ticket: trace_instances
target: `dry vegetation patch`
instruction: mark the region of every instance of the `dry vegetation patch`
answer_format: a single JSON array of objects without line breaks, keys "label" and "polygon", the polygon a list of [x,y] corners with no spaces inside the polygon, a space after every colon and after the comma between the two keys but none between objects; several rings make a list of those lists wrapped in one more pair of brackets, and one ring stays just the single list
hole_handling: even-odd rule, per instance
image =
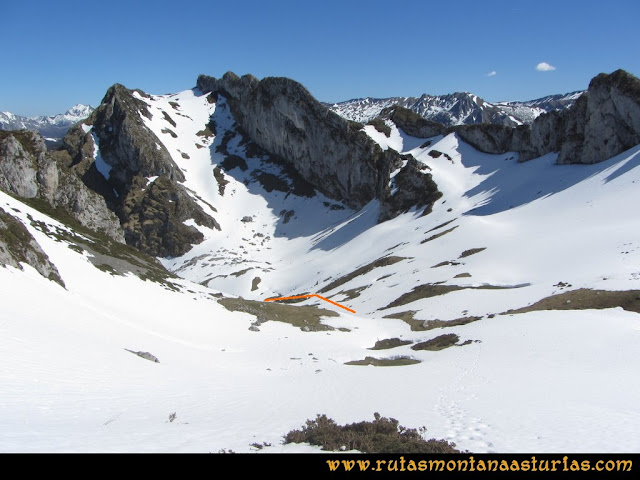
[{"label": "dry vegetation patch", "polygon": [[457,290],[474,289],[501,289],[518,288],[520,287],[487,285],[473,286],[447,285],[440,283],[433,284],[426,284],[415,287],[412,291],[405,293],[385,307],[378,310],[383,310],[408,304],[418,300],[443,295]]},{"label": "dry vegetation patch", "polygon": [[631,312],[640,313],[640,290],[614,291],[583,289],[579,289],[547,297],[531,305],[517,309],[507,311],[505,314],[513,314],[544,310],[570,310],[601,309],[614,308],[619,307]]},{"label": "dry vegetation patch", "polygon": [[450,228],[439,233],[433,235],[425,239],[420,242],[422,244],[432,241],[445,235],[451,232],[457,228],[459,227],[457,225]]},{"label": "dry vegetation patch", "polygon": [[366,356],[365,359],[346,362],[345,361],[345,365],[366,366],[371,365],[379,367],[402,366],[411,365],[420,363],[420,360],[405,356],[400,356],[388,358],[377,358]]},{"label": "dry vegetation patch", "polygon": [[334,330],[334,328],[321,322],[321,317],[336,317],[340,316],[336,312],[314,306],[295,306],[279,303],[249,300],[241,298],[222,298],[217,301],[229,311],[236,311],[245,312],[255,316],[257,325],[269,321],[277,321],[287,323],[300,328],[305,331],[323,331]]},{"label": "dry vegetation patch", "polygon": [[482,319],[482,317],[474,316],[466,317],[450,320],[441,320],[437,319],[429,320],[420,320],[413,318],[417,312],[412,310],[384,316],[383,318],[399,319],[410,325],[412,331],[426,331],[438,328],[444,328],[465,325]]},{"label": "dry vegetation patch", "polygon": [[453,346],[458,343],[459,339],[458,335],[451,333],[449,334],[444,334],[423,342],[420,342],[412,346],[411,349],[416,351],[420,350],[437,351]]},{"label": "dry vegetation patch", "polygon": [[400,346],[407,345],[413,342],[408,340],[403,340],[399,338],[390,338],[388,339],[378,340],[373,347],[370,347],[369,350],[383,350],[395,348]]},{"label": "dry vegetation patch", "polygon": [[485,247],[481,247],[483,248],[474,248],[467,250],[466,250],[460,254],[459,258],[464,258],[475,254],[481,252],[487,248]]},{"label": "dry vegetation patch", "polygon": [[315,420],[307,420],[305,425],[299,430],[293,430],[286,434],[284,443],[306,443],[319,446],[328,451],[349,450],[357,450],[364,453],[460,453],[455,448],[455,444],[443,440],[425,439],[426,427],[417,429],[401,427],[397,419],[381,417],[376,411],[373,422],[360,422],[343,425],[339,425],[333,420],[324,415],[317,415]]}]

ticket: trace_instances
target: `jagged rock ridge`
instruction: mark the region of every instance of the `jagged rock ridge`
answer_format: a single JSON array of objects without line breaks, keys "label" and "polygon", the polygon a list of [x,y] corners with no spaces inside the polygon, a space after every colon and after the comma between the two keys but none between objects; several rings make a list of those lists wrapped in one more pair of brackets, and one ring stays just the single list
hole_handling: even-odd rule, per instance
[{"label": "jagged rock ridge", "polygon": [[220,79],[201,75],[198,79],[198,87],[204,91],[220,92],[229,96],[229,103],[236,120],[249,137],[263,149],[284,159],[298,171],[304,179],[330,197],[344,201],[354,208],[359,208],[373,199],[383,197],[391,168],[399,160],[396,152],[384,152],[362,132],[360,124],[351,124],[321,105],[298,83],[286,78],[266,78],[260,81],[251,76],[238,77],[228,72]]},{"label": "jagged rock ridge", "polygon": [[[343,201],[353,208],[360,208],[373,199],[378,199],[385,203],[390,197],[389,181],[391,171],[402,164],[402,156],[390,149],[384,151],[361,130],[362,125],[343,119],[313,98],[301,84],[286,78],[266,78],[260,81],[248,74],[240,78],[228,71],[221,79],[200,75],[197,84],[198,88],[206,92],[217,92],[227,96],[233,113],[242,130],[261,148],[285,160],[308,182],[329,197]],[[393,214],[393,202],[383,207],[383,219]],[[416,175],[429,177],[429,173],[423,173],[409,165],[404,168]],[[424,192],[412,192],[422,198]]]}]

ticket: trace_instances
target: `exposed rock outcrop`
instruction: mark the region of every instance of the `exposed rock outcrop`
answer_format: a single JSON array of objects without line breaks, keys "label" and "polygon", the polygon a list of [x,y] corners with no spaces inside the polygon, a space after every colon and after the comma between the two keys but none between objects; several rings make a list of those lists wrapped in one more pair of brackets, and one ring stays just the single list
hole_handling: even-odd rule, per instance
[{"label": "exposed rock outcrop", "polygon": [[[125,350],[138,356],[142,358],[150,361],[156,363],[160,363],[159,359],[154,355],[149,352],[139,351],[135,351],[125,348]],[[175,414],[171,414],[174,415],[175,417]]]},{"label": "exposed rock outcrop", "polygon": [[600,74],[591,81],[587,92],[569,111],[573,113],[566,121],[564,134],[565,142],[561,148],[558,163],[596,163],[612,157],[640,143],[640,80],[623,70],[618,70],[610,74]]},{"label": "exposed rock outcrop", "polygon": [[104,199],[98,194],[87,188],[71,163],[71,159],[63,152],[47,152],[46,146],[40,134],[27,131],[0,131],[0,189],[22,198],[41,198],[54,208],[64,209],[83,225],[94,230],[101,231],[117,241],[123,242],[124,238],[117,217],[108,209]]},{"label": "exposed rock outcrop", "polygon": [[426,138],[446,134],[447,129],[443,124],[428,120],[419,115],[410,109],[399,106],[386,107],[381,113],[380,116],[391,120],[400,128],[409,135],[421,138]]},{"label": "exposed rock outcrop", "polygon": [[[130,90],[116,83],[107,92],[101,104],[83,124],[79,124],[70,129],[63,141],[64,148],[70,157],[73,167],[88,187],[102,196],[118,217],[127,243],[150,255],[157,256],[178,256],[187,252],[193,245],[201,242],[205,238],[195,227],[183,224],[186,220],[193,219],[199,225],[220,229],[215,219],[205,213],[203,209],[179,182],[184,181],[184,175],[160,140],[145,124],[142,117],[152,118],[146,104],[142,99],[147,95],[139,90]],[[107,166],[108,174],[100,173],[96,167],[94,138],[98,139],[100,158]],[[159,177],[148,186],[147,177]]]},{"label": "exposed rock outcrop", "polygon": [[608,159],[640,143],[640,80],[622,69],[609,74],[600,74],[592,79],[588,89],[569,109],[542,115],[533,122],[529,131],[529,135],[512,141],[512,149],[521,152],[520,160],[525,161],[552,152],[558,152],[558,164],[576,163],[591,164]]},{"label": "exposed rock outcrop", "polygon": [[37,174],[38,168],[36,157],[37,153],[47,151],[42,138],[27,131],[20,131],[13,133],[0,130],[0,188],[5,191],[21,197],[32,198],[38,194]]},{"label": "exposed rock outcrop", "polygon": [[529,130],[529,126],[519,126],[514,128],[501,125],[489,124],[479,124],[477,125],[471,125],[459,126],[449,129],[448,133],[454,132],[464,141],[479,150],[486,153],[499,154],[514,150],[521,150],[521,138],[528,138]]},{"label": "exposed rock outcrop", "polygon": [[422,215],[425,215],[431,212],[433,205],[442,195],[432,177],[430,173],[422,171],[425,167],[417,162],[411,155],[403,156],[407,163],[393,178],[394,189],[382,205],[381,218],[382,221],[392,218],[411,209],[413,207],[424,208]]},{"label": "exposed rock outcrop", "polygon": [[184,224],[185,220],[193,219],[199,225],[220,229],[216,221],[205,213],[193,200],[182,185],[172,181],[166,176],[161,176],[148,186],[142,186],[136,183],[126,194],[119,209],[127,243],[151,255],[162,257],[170,256],[174,257],[183,255],[195,244],[199,243],[205,238],[196,228]]},{"label": "exposed rock outcrop", "polygon": [[[146,103],[136,97],[136,93],[141,96],[145,95],[138,91],[131,91],[118,83],[109,88],[101,104],[88,119],[99,139],[100,152],[105,162],[111,166],[110,177],[118,193],[124,193],[131,178],[138,174],[146,177],[164,175],[174,181],[184,181],[184,176],[160,140],[145,126],[141,116],[151,118]],[[65,139],[65,145],[69,144]]]},{"label": "exposed rock outcrop", "polygon": [[28,264],[38,271],[41,275],[60,284],[61,286],[65,286],[56,268],[50,261],[48,257],[36,240],[29,232],[22,222],[0,208],[0,265],[6,266],[6,265],[22,269],[21,263]]},{"label": "exposed rock outcrop", "polygon": [[384,199],[387,194],[390,170],[399,163],[399,154],[391,149],[384,151],[361,130],[362,125],[342,118],[314,99],[301,84],[286,78],[266,78],[260,81],[248,74],[240,78],[229,72],[220,79],[202,75],[198,79],[197,85],[201,90],[221,93],[227,97],[233,114],[242,129],[259,147],[283,159],[297,170],[304,179],[329,197],[343,201],[354,208],[359,208],[375,198]]}]

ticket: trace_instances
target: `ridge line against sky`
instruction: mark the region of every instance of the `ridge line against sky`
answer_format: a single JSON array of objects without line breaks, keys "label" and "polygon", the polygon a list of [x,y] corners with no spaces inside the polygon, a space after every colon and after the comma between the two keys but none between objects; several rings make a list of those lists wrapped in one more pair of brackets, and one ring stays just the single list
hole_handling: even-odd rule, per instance
[{"label": "ridge line against sky", "polygon": [[0,39],[6,47],[3,72],[0,76],[0,110],[27,116],[59,114],[78,102],[98,106],[108,87],[116,82],[158,95],[193,88],[199,73],[220,77],[228,70],[240,75],[251,73],[257,77],[286,76],[303,84],[318,100],[332,103],[356,98],[437,95],[467,90],[491,102],[529,99],[586,89],[592,76],[622,68],[635,75],[640,75],[640,57],[636,49],[640,4],[637,0],[581,1],[514,1],[501,0],[444,2],[408,0],[387,1],[373,0],[306,2],[287,0],[231,2],[194,0],[188,3],[114,0],[106,4],[61,0],[54,2],[36,0],[26,3],[11,2],[0,7],[3,23]]}]

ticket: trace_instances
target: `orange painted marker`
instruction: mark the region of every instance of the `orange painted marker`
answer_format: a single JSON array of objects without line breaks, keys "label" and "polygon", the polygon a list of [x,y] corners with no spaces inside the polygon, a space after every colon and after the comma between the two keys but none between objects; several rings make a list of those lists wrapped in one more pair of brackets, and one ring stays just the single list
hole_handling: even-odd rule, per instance
[{"label": "orange painted marker", "polygon": [[346,310],[352,313],[356,313],[355,311],[342,305],[338,303],[316,294],[309,294],[305,295],[301,295],[284,297],[272,298],[265,299],[265,301],[277,301],[293,299],[307,298],[312,297],[316,297]]}]

